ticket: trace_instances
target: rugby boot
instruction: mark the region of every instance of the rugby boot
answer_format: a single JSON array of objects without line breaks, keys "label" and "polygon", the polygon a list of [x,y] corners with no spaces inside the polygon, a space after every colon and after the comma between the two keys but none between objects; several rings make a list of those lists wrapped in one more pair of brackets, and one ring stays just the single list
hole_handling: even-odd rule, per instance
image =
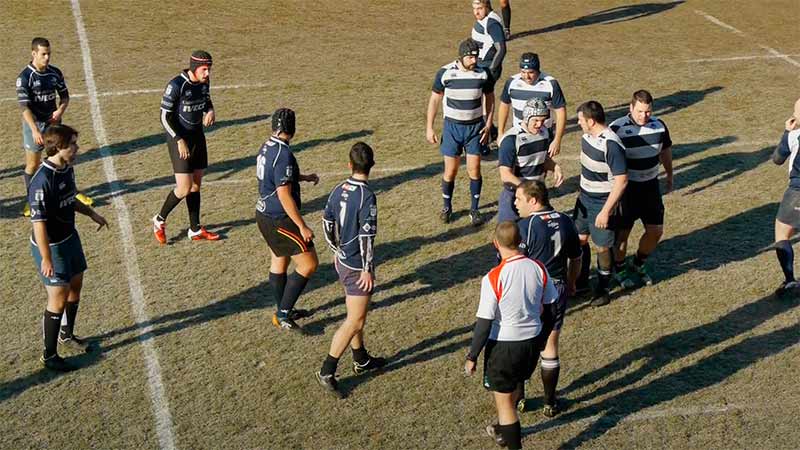
[{"label": "rugby boot", "polygon": [[483,223],[483,219],[479,211],[477,210],[471,210],[469,214],[470,220],[471,225],[476,227],[481,225]]},{"label": "rugby boot", "polygon": [[290,318],[292,320],[297,320],[310,317],[314,314],[311,311],[303,309],[291,309],[286,317]]},{"label": "rugby boot", "polygon": [[325,375],[321,375],[320,371],[315,372],[315,377],[319,385],[323,387],[326,391],[333,395],[337,398],[341,399],[343,396],[342,392],[338,389],[338,382],[335,377],[335,374]]},{"label": "rugby boot", "polygon": [[634,267],[634,269],[640,278],[643,284],[647,286],[650,286],[654,283],[648,272],[646,265],[643,265],[639,267]]},{"label": "rugby boot", "polygon": [[91,342],[87,340],[74,335],[70,336],[64,336],[63,334],[59,334],[58,340],[58,344],[69,349],[73,351],[82,352],[91,352],[92,350]]},{"label": "rugby boot", "polygon": [[486,431],[487,435],[493,439],[498,446],[502,447],[506,447],[507,443],[501,434],[497,432],[496,427],[499,425],[495,424],[491,424],[486,427]]},{"label": "rugby boot", "polygon": [[439,216],[440,220],[445,224],[447,224],[451,221],[452,211],[449,209],[442,209]]},{"label": "rugby boot", "polygon": [[54,354],[47,358],[42,355],[40,358],[40,362],[48,369],[60,372],[67,372],[75,370],[77,367],[67,362],[67,361],[57,354]]},{"label": "rugby boot", "polygon": [[220,239],[220,235],[216,233],[208,231],[203,227],[199,227],[201,228],[195,232],[189,229],[187,233],[188,237],[193,241],[206,240],[215,241]]},{"label": "rugby boot", "polygon": [[166,228],[165,221],[158,220],[158,214],[152,218],[153,226],[153,231],[156,239],[161,245],[166,244],[167,241],[166,236]]},{"label": "rugby boot", "polygon": [[632,275],[629,269],[625,268],[616,272],[614,275],[614,281],[623,289],[630,289],[635,287],[635,282],[631,277]]},{"label": "rugby boot", "polygon": [[24,217],[30,217],[31,213],[29,202],[28,204],[27,201],[24,205],[23,209],[22,214]]},{"label": "rugby boot", "polygon": [[302,327],[289,317],[279,317],[275,313],[272,318],[272,324],[276,327],[282,330],[291,331],[298,334],[306,334]]},{"label": "rugby boot", "polygon": [[611,300],[609,291],[605,289],[596,290],[590,303],[591,306],[596,307],[604,306],[609,304]]},{"label": "rugby boot", "polygon": [[75,197],[79,202],[86,206],[91,206],[95,203],[94,202],[92,198],[82,193],[77,193]]},{"label": "rugby boot", "polygon": [[796,296],[800,293],[800,283],[794,280],[790,281],[785,281],[777,288],[775,292],[775,296],[785,298]]},{"label": "rugby boot", "polygon": [[361,374],[369,372],[378,370],[384,367],[387,363],[386,358],[370,356],[365,364],[360,364],[354,360],[353,365],[353,371],[357,374]]},{"label": "rugby boot", "polygon": [[551,405],[545,404],[542,410],[543,415],[549,418],[555,417],[557,415],[561,412],[558,402],[556,401],[555,403]]}]

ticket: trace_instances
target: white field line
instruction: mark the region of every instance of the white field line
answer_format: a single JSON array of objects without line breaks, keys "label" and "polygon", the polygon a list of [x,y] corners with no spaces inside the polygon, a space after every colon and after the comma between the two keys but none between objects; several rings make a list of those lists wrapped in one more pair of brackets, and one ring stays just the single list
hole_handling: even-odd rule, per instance
[{"label": "white field line", "polygon": [[[145,88],[143,89],[138,89],[102,92],[96,93],[97,97],[107,97],[122,96],[162,93],[165,88]],[[254,84],[239,84],[212,86],[211,90],[227,90],[248,89],[263,88],[270,85],[266,83],[256,83]],[[90,95],[86,93],[76,93],[74,94],[70,94],[70,99],[82,98],[86,98]],[[17,97],[6,97],[4,98],[0,98],[0,102],[16,101]]]},{"label": "white field line", "polygon": [[[703,17],[710,22],[714,24],[730,31],[743,37],[748,37],[747,34],[736,28],[701,10],[694,10],[697,14]],[[755,43],[760,47],[768,52],[772,56],[783,60],[797,67],[800,67],[800,62],[790,57],[790,55],[783,54],[772,48],[761,44]]]},{"label": "white field line", "polygon": [[740,61],[748,60],[765,59],[783,59],[787,57],[793,57],[800,56],[800,54],[780,54],[774,55],[753,55],[741,56],[727,57],[709,58],[705,58],[685,60],[684,62],[689,63],[721,62]]},{"label": "white field line", "polygon": [[[91,51],[81,10],[79,0],[71,0],[71,5],[80,44],[93,125],[95,135],[102,157],[104,172],[112,191],[119,190],[119,181],[112,157],[108,150],[109,144],[103,121],[92,68]],[[172,419],[167,400],[157,353],[153,341],[149,336],[152,332],[152,326],[141,326],[139,330],[139,340],[143,351],[153,412],[155,416],[157,436],[160,448],[170,450],[175,448],[175,442]],[[131,222],[129,210],[122,196],[114,195],[112,200],[117,216],[123,248],[123,258],[127,275],[134,318],[139,325],[149,323],[150,319],[146,310]]]}]

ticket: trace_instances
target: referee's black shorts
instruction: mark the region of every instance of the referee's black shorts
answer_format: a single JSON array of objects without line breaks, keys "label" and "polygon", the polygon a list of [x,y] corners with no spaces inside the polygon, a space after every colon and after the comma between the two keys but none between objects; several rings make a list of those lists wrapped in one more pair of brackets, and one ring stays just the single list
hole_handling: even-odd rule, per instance
[{"label": "referee's black shorts", "polygon": [[486,345],[484,357],[484,387],[491,391],[505,393],[512,393],[518,385],[530,378],[537,366],[539,355],[550,332],[545,333],[543,329],[537,337],[521,341],[501,341],[489,340]]},{"label": "referee's black shorts", "polygon": [[192,173],[196,170],[206,169],[208,165],[207,147],[204,132],[201,130],[186,134],[183,138],[186,142],[189,152],[189,158],[185,159],[181,159],[178,150],[178,140],[167,134],[167,144],[173,168],[173,172],[177,174]]},{"label": "referee's black shorts", "polygon": [[266,216],[256,211],[256,220],[259,230],[274,254],[279,257],[284,257],[291,256],[307,252],[313,250],[314,246],[313,241],[306,242],[303,238],[298,227],[290,218],[274,219]]}]

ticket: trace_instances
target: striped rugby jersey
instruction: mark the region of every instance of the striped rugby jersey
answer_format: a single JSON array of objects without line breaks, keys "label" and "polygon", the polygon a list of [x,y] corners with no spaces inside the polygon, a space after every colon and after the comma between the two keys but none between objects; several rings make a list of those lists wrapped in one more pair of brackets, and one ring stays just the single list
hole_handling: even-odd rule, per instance
[{"label": "striped rugby jersey", "polygon": [[800,159],[796,158],[800,149],[800,129],[791,131],[785,131],[779,144],[775,152],[782,158],[781,162],[785,161],[786,158],[789,158],[789,177],[790,179],[789,186],[796,189],[800,189]]},{"label": "striped rugby jersey", "polygon": [[492,11],[481,20],[475,22],[471,34],[471,38],[481,44],[481,48],[479,54],[479,62],[483,65],[490,65],[496,54],[496,50],[493,45],[497,42],[505,42],[505,37],[502,19],[496,12]]},{"label": "striped rugby jersey", "polygon": [[581,163],[580,194],[581,198],[605,201],[612,190],[614,176],[625,175],[627,171],[625,149],[619,137],[606,127],[598,136],[594,137],[587,133],[583,135],[581,143]]},{"label": "striped rugby jersey", "polygon": [[501,140],[498,156],[498,165],[511,168],[514,175],[524,180],[533,180],[544,181],[546,174],[544,166],[548,156],[547,152],[552,139],[550,131],[546,127],[541,127],[538,134],[533,134],[523,129],[521,125],[517,125],[508,130]]},{"label": "striped rugby jersey", "polygon": [[659,118],[651,117],[645,125],[639,126],[629,114],[612,122],[609,127],[621,140],[625,148],[626,159],[629,181],[636,182],[645,182],[659,178],[660,154],[663,149],[671,147],[672,143],[668,128]]},{"label": "striped rugby jersey", "polygon": [[541,98],[551,110],[551,117],[545,122],[545,126],[549,128],[554,124],[553,109],[561,108],[566,106],[566,101],[562,91],[558,82],[555,78],[545,73],[541,72],[538,78],[532,85],[523,80],[520,73],[513,76],[507,80],[500,95],[500,100],[504,103],[511,105],[513,112],[513,120],[512,125],[516,126],[522,122],[522,113],[526,102],[532,98]]},{"label": "striped rugby jersey", "polygon": [[437,71],[432,88],[433,92],[444,95],[443,104],[443,117],[457,122],[470,124],[479,122],[483,118],[482,103],[482,98],[484,94],[493,92],[494,82],[487,70],[477,67],[471,71],[465,71],[460,69],[456,61],[444,66]]},{"label": "striped rugby jersey", "polygon": [[521,341],[536,337],[542,330],[541,316],[543,309],[543,305],[555,302],[558,298],[558,293],[544,266],[539,262],[518,254],[504,260],[483,277],[481,285],[481,297],[476,317],[492,321],[489,339],[499,341]]}]

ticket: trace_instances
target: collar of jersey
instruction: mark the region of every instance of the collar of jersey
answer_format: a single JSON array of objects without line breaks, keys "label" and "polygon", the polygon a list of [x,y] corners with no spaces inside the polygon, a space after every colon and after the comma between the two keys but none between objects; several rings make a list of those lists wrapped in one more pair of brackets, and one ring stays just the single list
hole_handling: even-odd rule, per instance
[{"label": "collar of jersey", "polygon": [[45,166],[49,169],[58,172],[64,172],[69,168],[69,164],[65,164],[65,166],[64,167],[60,169],[51,163],[48,159],[44,159],[41,164]]},{"label": "collar of jersey", "polygon": [[33,71],[41,74],[46,73],[48,68],[50,67],[48,63],[48,66],[42,71],[40,71],[35,68],[35,66],[33,66],[32,61],[27,66]]},{"label": "collar of jersey", "polygon": [[550,210],[546,210],[535,212],[532,213],[531,216],[542,215],[551,214],[555,212],[555,210],[553,209],[548,209]]},{"label": "collar of jersey", "polygon": [[634,120],[630,114],[629,112],[627,115],[627,117],[631,123],[631,125],[634,125],[640,127],[645,126],[652,122],[654,120],[651,116],[644,125],[640,125]]},{"label": "collar of jersey", "polygon": [[366,186],[368,185],[368,182],[367,181],[359,180],[349,177],[347,181],[350,185],[351,184]]},{"label": "collar of jersey", "polygon": [[518,254],[513,256],[512,256],[505,259],[501,262],[506,263],[513,262],[521,259],[528,258],[523,254]]},{"label": "collar of jersey", "polygon": [[181,74],[182,77],[188,82],[193,85],[199,84],[201,83],[194,82],[190,79],[186,71],[182,71]]},{"label": "collar of jersey", "polygon": [[275,136],[270,136],[270,140],[288,147],[289,145],[288,143],[279,138]]}]

